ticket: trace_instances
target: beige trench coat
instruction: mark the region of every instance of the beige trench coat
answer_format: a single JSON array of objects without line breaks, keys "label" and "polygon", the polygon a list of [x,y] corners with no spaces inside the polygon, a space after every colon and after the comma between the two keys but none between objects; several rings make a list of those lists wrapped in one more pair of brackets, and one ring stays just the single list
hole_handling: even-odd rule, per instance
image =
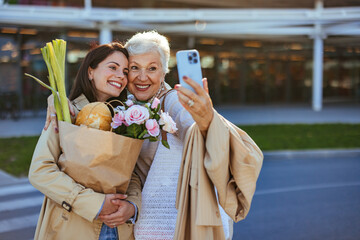
[{"label": "beige trench coat", "polygon": [[[50,125],[48,130],[42,132],[33,155],[32,161],[29,172],[29,180],[32,185],[39,190],[46,196],[43,203],[38,222],[34,240],[69,240],[73,239],[80,240],[96,240],[99,238],[102,222],[98,220],[94,220],[100,209],[105,198],[105,194],[95,192],[76,183],[71,177],[60,171],[57,162],[61,153],[59,137]],[[141,186],[140,179],[137,174],[133,173],[127,192],[128,200],[136,204],[140,212],[141,200]],[[134,239],[133,234],[133,224],[123,224],[118,227],[119,239]],[[76,108],[79,110],[88,103],[85,97],[81,96],[74,101]],[[65,210],[66,206],[64,202],[68,203],[72,208],[70,212]]]},{"label": "beige trench coat", "polygon": [[[253,195],[255,191],[257,179],[259,175],[263,159],[263,155],[261,151],[252,139],[243,131],[219,115],[215,112],[214,117],[209,128],[205,140],[196,124],[193,124],[187,132],[183,153],[183,157],[179,177],[176,205],[178,213],[174,239],[179,240],[196,240],[200,239],[215,240],[220,240],[225,239],[217,199],[227,214],[236,222],[245,218],[249,211]],[[218,191],[216,196],[214,185]]]}]

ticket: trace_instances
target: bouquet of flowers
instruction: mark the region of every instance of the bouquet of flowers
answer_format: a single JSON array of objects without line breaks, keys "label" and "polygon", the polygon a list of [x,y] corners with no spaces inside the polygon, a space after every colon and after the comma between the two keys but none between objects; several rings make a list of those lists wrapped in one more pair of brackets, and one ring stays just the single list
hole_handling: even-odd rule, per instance
[{"label": "bouquet of flowers", "polygon": [[[160,136],[161,130],[171,133],[177,131],[176,125],[172,118],[167,113],[160,111],[160,100],[156,98],[150,103],[144,103],[136,101],[133,95],[129,95],[127,101],[121,106],[114,108],[114,115],[109,122],[108,118],[112,115],[105,103],[99,102],[90,103],[82,108],[76,119],[76,125],[63,122],[59,122],[59,131],[60,143],[64,151],[58,162],[60,169],[66,173],[79,183],[98,192],[111,193],[125,193],[142,146],[143,140],[156,141],[160,140]],[[165,147],[171,148],[165,139],[160,141]]]},{"label": "bouquet of flowers", "polygon": [[[160,131],[162,130],[170,133],[174,133],[177,131],[176,124],[173,120],[168,113],[160,111],[160,100],[156,98],[150,103],[142,103],[135,100],[134,96],[130,94],[127,100],[123,106],[119,106],[114,109],[114,116],[112,120],[111,126],[114,132],[121,135],[128,137],[139,139],[149,139],[149,141],[158,141],[160,136]],[[170,147],[167,141],[162,139],[161,141],[164,146],[170,149]]]}]

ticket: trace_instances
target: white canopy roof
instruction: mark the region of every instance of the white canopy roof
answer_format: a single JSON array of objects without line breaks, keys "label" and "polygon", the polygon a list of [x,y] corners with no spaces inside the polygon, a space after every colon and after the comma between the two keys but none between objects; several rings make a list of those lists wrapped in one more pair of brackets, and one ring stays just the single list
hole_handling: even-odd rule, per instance
[{"label": "white canopy roof", "polygon": [[128,9],[102,8],[92,7],[90,0],[84,0],[84,8],[23,5],[9,5],[0,0],[0,24],[8,26],[46,26],[54,28],[60,28],[67,27],[85,29],[99,29],[106,28],[114,31],[138,31],[156,29],[160,32],[193,36],[210,36],[226,38],[245,38],[249,36],[286,36],[303,35],[311,37],[319,34],[323,37],[335,35],[360,36],[360,7],[350,7],[324,8],[322,2],[318,1],[315,8],[309,9],[298,8],[286,9],[261,9],[257,8],[247,9],[232,9],[228,8],[218,9],[213,8],[203,9],[150,9],[144,8]]}]

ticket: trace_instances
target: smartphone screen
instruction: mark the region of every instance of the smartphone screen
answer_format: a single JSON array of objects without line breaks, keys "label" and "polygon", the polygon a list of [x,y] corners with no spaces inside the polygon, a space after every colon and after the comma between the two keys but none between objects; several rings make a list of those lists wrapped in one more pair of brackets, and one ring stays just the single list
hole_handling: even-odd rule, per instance
[{"label": "smartphone screen", "polygon": [[202,81],[202,74],[200,60],[200,56],[198,51],[194,49],[195,50],[184,50],[178,51],[176,54],[177,66],[178,71],[179,81],[182,86],[191,90],[195,92],[195,90],[189,85],[183,81],[183,77],[186,76],[192,79],[196,82],[201,86],[203,86]]}]

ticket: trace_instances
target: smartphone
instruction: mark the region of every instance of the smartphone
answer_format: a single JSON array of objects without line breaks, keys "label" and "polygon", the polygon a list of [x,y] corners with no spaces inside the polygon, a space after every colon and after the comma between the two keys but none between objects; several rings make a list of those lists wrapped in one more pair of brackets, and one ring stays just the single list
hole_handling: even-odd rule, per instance
[{"label": "smartphone", "polygon": [[177,66],[178,71],[179,81],[182,86],[191,90],[194,92],[196,91],[189,85],[183,81],[183,77],[186,76],[192,79],[203,87],[202,78],[202,73],[200,61],[200,56],[198,51],[194,49],[192,50],[184,50],[178,51],[176,54]]}]

